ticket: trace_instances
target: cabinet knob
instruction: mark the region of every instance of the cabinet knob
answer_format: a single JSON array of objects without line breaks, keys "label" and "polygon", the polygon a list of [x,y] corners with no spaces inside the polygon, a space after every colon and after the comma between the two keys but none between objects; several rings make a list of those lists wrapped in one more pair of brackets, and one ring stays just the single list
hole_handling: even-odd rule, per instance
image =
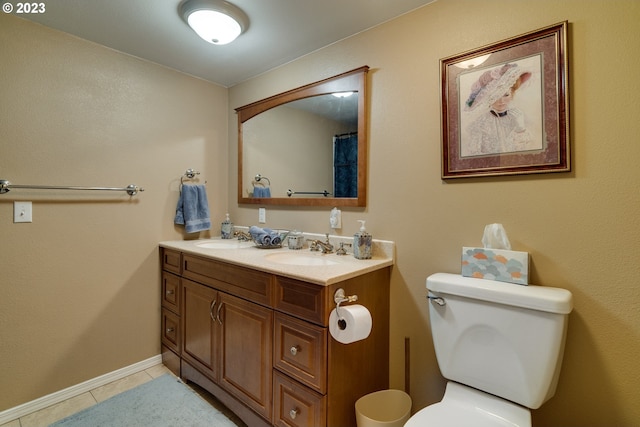
[{"label": "cabinet knob", "polygon": [[296,356],[299,351],[301,351],[301,349],[300,347],[296,345],[297,346],[292,346],[290,349],[290,353],[294,356]]},{"label": "cabinet knob", "polygon": [[173,332],[174,330],[174,328],[166,328],[166,332],[169,333]]},{"label": "cabinet knob", "polygon": [[301,411],[297,408],[295,408],[290,410],[289,415],[291,419],[295,419],[300,412]]},{"label": "cabinet knob", "polygon": [[174,294],[174,290],[167,290],[166,293],[166,295],[172,295]]}]

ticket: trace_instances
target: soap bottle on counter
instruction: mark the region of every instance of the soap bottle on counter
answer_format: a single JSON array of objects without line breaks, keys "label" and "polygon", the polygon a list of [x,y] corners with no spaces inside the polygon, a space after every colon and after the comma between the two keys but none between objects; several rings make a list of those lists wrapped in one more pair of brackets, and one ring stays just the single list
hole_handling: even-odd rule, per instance
[{"label": "soap bottle on counter", "polygon": [[356,259],[370,259],[372,255],[372,238],[371,234],[367,233],[364,220],[358,220],[361,224],[360,231],[354,234],[353,247],[353,254]]},{"label": "soap bottle on counter", "polygon": [[230,220],[229,214],[227,212],[225,220],[221,223],[221,238],[224,239],[232,239],[233,237],[233,224]]}]

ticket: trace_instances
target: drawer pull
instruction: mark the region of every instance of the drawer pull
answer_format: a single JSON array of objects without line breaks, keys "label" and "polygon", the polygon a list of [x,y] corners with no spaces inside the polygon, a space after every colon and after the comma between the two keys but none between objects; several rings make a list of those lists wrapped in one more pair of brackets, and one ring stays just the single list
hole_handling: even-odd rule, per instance
[{"label": "drawer pull", "polygon": [[292,346],[290,349],[291,354],[294,356],[296,356],[299,351],[301,351],[301,349],[300,347],[296,345],[297,346]]},{"label": "drawer pull", "polygon": [[214,299],[211,304],[210,307],[210,316],[213,322],[217,321],[216,320],[214,316],[213,311],[217,301],[217,299]]},{"label": "drawer pull", "polygon": [[220,312],[223,304],[221,303],[218,307],[216,314],[216,318],[217,322],[221,325],[223,324],[220,318]]},{"label": "drawer pull", "polygon": [[166,333],[169,333],[174,332],[174,328],[166,328]]},{"label": "drawer pull", "polygon": [[300,412],[301,411],[297,408],[293,408],[295,409],[290,410],[289,415],[291,419],[295,419]]},{"label": "drawer pull", "polygon": [[166,293],[166,295],[172,295],[174,294],[174,290],[167,290]]}]

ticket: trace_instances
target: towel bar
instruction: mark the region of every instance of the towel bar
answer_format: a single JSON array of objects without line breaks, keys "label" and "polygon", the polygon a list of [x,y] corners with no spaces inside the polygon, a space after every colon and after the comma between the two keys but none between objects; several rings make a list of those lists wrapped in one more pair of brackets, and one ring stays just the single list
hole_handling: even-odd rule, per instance
[{"label": "towel bar", "polygon": [[98,187],[76,186],[60,186],[38,185],[18,185],[10,183],[8,180],[0,180],[0,195],[9,192],[11,188],[30,189],[43,189],[48,190],[52,189],[67,190],[86,190],[93,191],[91,190],[110,191],[126,191],[131,196],[143,191],[144,189],[133,184],[131,184],[124,188],[114,187]]},{"label": "towel bar", "polygon": [[326,190],[319,192],[308,192],[294,191],[290,189],[286,191],[289,198],[290,197],[295,194],[317,195],[322,195],[326,197],[332,194]]}]

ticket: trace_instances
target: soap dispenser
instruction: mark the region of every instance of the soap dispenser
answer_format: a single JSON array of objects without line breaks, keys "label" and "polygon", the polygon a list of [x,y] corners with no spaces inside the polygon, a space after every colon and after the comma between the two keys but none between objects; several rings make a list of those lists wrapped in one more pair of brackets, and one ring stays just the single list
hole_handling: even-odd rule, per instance
[{"label": "soap dispenser", "polygon": [[371,234],[367,233],[364,220],[358,220],[361,224],[360,230],[354,234],[353,247],[353,254],[356,259],[370,259],[372,251],[372,238]]},{"label": "soap dispenser", "polygon": [[229,239],[233,238],[233,224],[230,220],[229,214],[227,212],[225,220],[221,223],[221,238],[224,239]]}]

